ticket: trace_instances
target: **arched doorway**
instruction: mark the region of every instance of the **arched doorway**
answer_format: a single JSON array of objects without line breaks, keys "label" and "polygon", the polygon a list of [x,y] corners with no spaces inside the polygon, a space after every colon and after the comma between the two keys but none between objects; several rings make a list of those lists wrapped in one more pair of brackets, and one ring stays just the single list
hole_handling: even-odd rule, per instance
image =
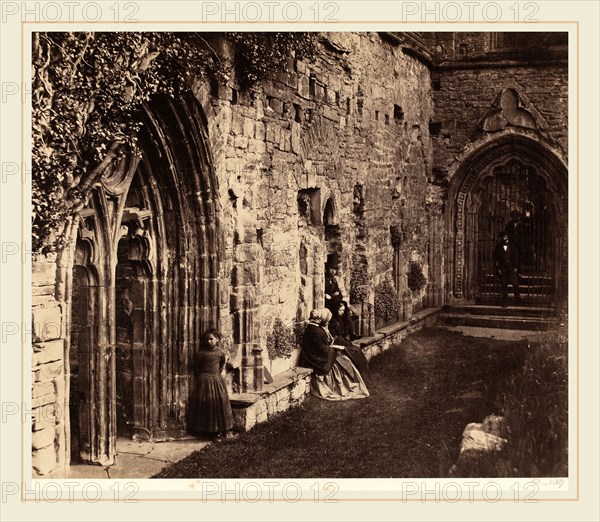
[{"label": "arched doorway", "polygon": [[520,285],[526,305],[550,305],[565,297],[567,292],[567,235],[568,227],[567,200],[567,170],[563,163],[549,150],[531,138],[515,135],[507,135],[482,147],[464,161],[453,178],[449,190],[449,201],[447,218],[448,230],[448,287],[451,292],[450,300],[486,304],[499,304],[501,292],[493,263],[493,250],[501,232],[508,231],[513,242],[518,246],[521,263]]},{"label": "arched doorway", "polygon": [[195,385],[193,369],[202,331],[210,326],[219,327],[219,268],[223,257],[217,184],[208,148],[207,126],[198,103],[192,97],[175,101],[166,97],[154,101],[145,111],[143,131],[140,136],[141,158],[124,157],[106,173],[81,212],[72,275],[72,293],[70,347],[71,460],[109,464],[115,460],[117,435],[156,440],[184,437],[187,432],[189,403]]}]

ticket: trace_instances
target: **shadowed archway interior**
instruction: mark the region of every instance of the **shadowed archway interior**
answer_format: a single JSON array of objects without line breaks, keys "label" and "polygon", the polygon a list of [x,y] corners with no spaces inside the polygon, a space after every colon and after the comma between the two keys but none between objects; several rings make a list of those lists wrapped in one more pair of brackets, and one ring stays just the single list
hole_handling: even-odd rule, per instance
[{"label": "shadowed archway interior", "polygon": [[552,304],[566,297],[567,289],[568,180],[566,166],[545,146],[530,138],[512,134],[488,143],[469,156],[459,168],[450,185],[447,212],[447,235],[448,287],[451,299],[469,302],[492,302],[500,296],[500,289],[494,271],[492,253],[499,234],[513,220],[519,218],[519,225],[522,229],[519,243],[521,262],[521,281],[528,304]]},{"label": "shadowed archway interior", "polygon": [[219,309],[219,270],[223,255],[218,189],[210,155],[206,121],[198,102],[192,97],[175,100],[165,97],[152,100],[142,116],[143,125],[140,137],[141,157],[123,157],[105,174],[80,215],[72,275],[72,298],[69,355],[71,460],[108,464],[114,462],[117,434],[137,438],[158,440],[186,436],[189,401],[194,386],[193,367],[202,331],[210,326],[218,327]]}]

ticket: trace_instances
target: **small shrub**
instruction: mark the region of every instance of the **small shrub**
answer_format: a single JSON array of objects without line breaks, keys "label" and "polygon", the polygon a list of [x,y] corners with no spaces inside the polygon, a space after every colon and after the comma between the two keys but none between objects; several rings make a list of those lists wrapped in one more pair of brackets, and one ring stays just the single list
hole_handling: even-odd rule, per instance
[{"label": "small shrub", "polygon": [[297,346],[297,329],[285,325],[278,316],[274,321],[271,333],[267,337],[267,350],[271,361],[277,358],[289,358],[294,350]]},{"label": "small shrub", "polygon": [[427,281],[423,273],[421,265],[415,261],[411,261],[409,265],[409,271],[407,276],[408,280],[408,286],[411,291],[416,292],[420,291],[425,285]]},{"label": "small shrub", "polygon": [[389,279],[386,279],[375,288],[375,298],[374,303],[376,323],[379,324],[387,324],[398,320],[400,309],[396,290]]},{"label": "small shrub", "polygon": [[353,266],[350,281],[350,303],[357,304],[364,301],[367,295],[367,291],[369,283],[367,269],[366,265],[356,256],[353,260]]}]

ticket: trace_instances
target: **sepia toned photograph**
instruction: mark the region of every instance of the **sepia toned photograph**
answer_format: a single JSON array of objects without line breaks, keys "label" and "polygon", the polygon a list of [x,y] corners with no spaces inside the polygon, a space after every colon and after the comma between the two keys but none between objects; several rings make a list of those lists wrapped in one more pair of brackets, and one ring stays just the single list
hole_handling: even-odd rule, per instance
[{"label": "sepia toned photograph", "polygon": [[32,475],[39,478],[344,478],[568,477],[568,155],[568,32],[49,32],[32,33],[32,446]]}]

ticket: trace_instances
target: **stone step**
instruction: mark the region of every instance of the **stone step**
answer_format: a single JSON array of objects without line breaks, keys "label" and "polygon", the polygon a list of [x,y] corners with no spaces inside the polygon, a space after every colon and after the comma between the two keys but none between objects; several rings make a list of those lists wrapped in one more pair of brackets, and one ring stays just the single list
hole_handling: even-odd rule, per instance
[{"label": "stone step", "polygon": [[553,318],[557,318],[557,313],[555,307],[545,306],[525,306],[527,305],[502,307],[496,304],[490,304],[488,305],[455,305],[444,307],[442,312],[446,314],[460,314],[482,316],[490,315],[495,316],[528,317]]},{"label": "stone step", "polygon": [[453,326],[471,326],[483,328],[495,328],[521,330],[544,331],[549,329],[556,324],[557,318],[536,317],[513,315],[473,315],[462,313],[442,313],[438,315],[438,320],[442,325]]}]

